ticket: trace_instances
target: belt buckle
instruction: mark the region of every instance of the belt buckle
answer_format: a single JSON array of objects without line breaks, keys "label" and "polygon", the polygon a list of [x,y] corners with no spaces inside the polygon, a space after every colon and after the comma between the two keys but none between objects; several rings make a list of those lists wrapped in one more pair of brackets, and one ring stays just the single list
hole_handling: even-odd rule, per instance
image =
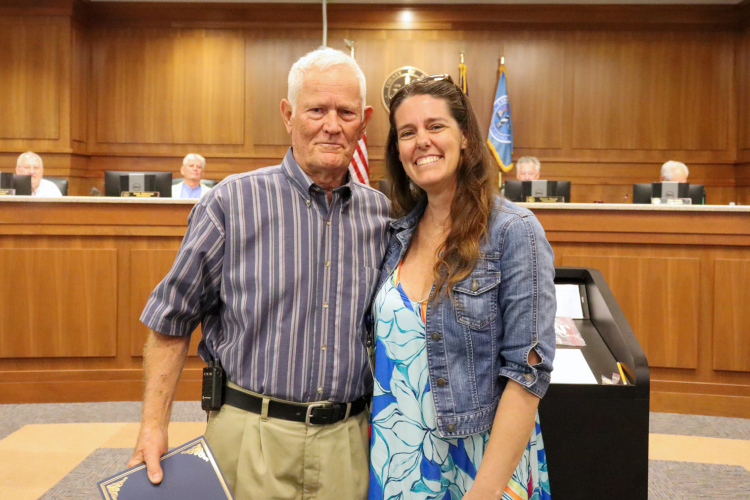
[{"label": "belt buckle", "polygon": [[315,424],[310,422],[312,414],[312,410],[319,407],[324,408],[332,405],[329,403],[314,403],[309,405],[308,405],[306,413],[305,422],[306,426],[321,426],[326,424]]}]

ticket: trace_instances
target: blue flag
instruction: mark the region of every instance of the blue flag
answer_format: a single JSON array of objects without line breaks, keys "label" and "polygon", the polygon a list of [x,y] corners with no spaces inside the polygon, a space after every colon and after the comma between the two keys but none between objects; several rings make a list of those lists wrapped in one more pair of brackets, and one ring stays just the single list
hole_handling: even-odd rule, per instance
[{"label": "blue flag", "polygon": [[488,144],[491,151],[503,172],[507,172],[512,169],[513,133],[512,129],[511,114],[507,90],[506,74],[504,65],[500,64],[497,88],[494,101],[488,139]]}]

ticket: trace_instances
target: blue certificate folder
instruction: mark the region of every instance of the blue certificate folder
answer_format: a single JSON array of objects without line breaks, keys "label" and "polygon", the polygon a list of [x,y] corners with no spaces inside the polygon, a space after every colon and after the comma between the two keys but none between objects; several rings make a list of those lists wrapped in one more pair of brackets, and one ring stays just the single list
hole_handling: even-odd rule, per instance
[{"label": "blue certificate folder", "polygon": [[99,490],[105,500],[233,500],[233,497],[216,463],[205,438],[201,436],[170,451],[161,458],[161,465],[163,472],[162,482],[158,485],[152,484],[148,478],[145,463],[126,470],[99,483]]}]

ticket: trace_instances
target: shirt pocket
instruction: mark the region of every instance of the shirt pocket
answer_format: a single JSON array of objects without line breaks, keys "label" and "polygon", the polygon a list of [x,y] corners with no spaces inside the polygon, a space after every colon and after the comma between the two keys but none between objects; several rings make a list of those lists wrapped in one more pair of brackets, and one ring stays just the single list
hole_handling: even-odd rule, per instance
[{"label": "shirt pocket", "polygon": [[498,271],[482,271],[473,273],[453,286],[453,293],[456,318],[459,323],[474,329],[480,329],[485,327],[497,317],[499,300],[498,292],[502,274]]}]

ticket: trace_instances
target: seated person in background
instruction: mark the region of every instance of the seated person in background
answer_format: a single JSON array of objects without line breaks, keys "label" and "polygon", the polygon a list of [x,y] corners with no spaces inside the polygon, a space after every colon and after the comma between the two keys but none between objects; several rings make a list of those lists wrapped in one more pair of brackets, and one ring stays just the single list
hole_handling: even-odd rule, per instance
[{"label": "seated person in background", "polygon": [[689,173],[688,167],[683,163],[675,161],[668,161],[662,165],[660,177],[661,182],[670,181],[683,183],[687,182],[687,180]]},{"label": "seated person in background", "polygon": [[42,160],[40,156],[32,152],[25,152],[18,157],[16,167],[16,174],[21,175],[31,175],[31,182],[32,196],[51,198],[58,197],[62,197],[62,193],[55,184],[42,178],[44,171]]},{"label": "seated person in background", "polygon": [[535,157],[528,156],[520,158],[516,163],[517,174],[517,180],[524,181],[540,180],[540,161]]},{"label": "seated person in background", "polygon": [[185,180],[172,186],[172,198],[190,198],[199,199],[211,189],[201,183],[205,168],[206,161],[201,155],[190,153],[184,159],[180,172]]}]

